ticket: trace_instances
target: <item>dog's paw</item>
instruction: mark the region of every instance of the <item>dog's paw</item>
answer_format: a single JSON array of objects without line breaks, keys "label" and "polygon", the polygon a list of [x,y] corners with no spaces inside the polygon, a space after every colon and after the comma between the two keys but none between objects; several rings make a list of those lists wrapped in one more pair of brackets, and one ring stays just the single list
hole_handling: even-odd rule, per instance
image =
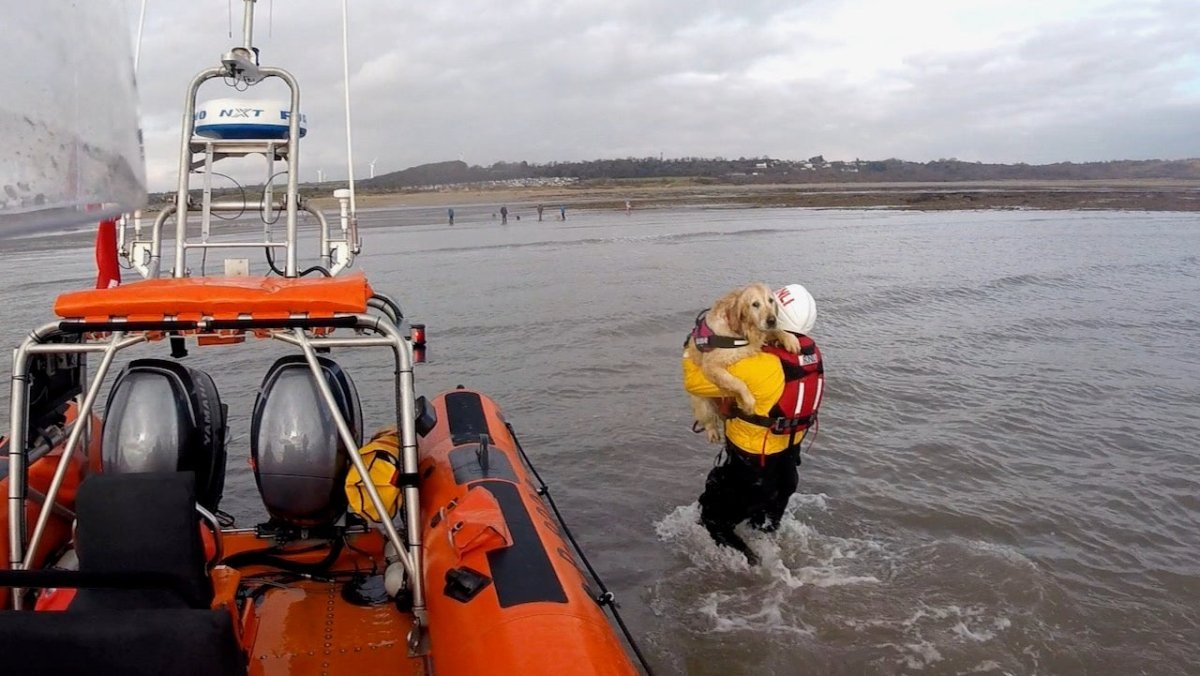
[{"label": "dog's paw", "polygon": [[744,412],[748,414],[753,414],[756,403],[756,399],[751,395],[747,394],[738,396],[737,399],[738,407]]},{"label": "dog's paw", "polygon": [[798,339],[791,333],[784,331],[779,331],[779,336],[778,337],[782,347],[792,354],[798,354],[800,351],[800,344]]},{"label": "dog's paw", "polygon": [[711,428],[706,430],[707,434],[707,439],[710,443],[717,444],[721,443],[723,440],[723,434],[719,428]]}]

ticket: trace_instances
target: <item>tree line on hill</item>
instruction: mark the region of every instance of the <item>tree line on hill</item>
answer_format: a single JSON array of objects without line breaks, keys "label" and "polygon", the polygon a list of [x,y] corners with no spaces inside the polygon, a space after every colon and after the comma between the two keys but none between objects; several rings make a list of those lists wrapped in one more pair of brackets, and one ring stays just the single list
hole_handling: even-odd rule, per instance
[{"label": "tree line on hill", "polygon": [[1172,160],[1125,160],[1079,163],[1066,162],[1042,165],[986,163],[944,159],[921,163],[894,159],[876,160],[826,161],[822,155],[799,161],[768,158],[629,158],[550,163],[500,162],[484,167],[453,161],[426,164],[364,180],[360,184],[365,191],[383,191],[430,186],[517,180],[563,178],[580,180],[621,179],[699,178],[732,183],[781,183],[1030,180],[1140,179],[1200,179],[1200,159]]},{"label": "tree line on hill", "polygon": [[[820,155],[803,160],[784,160],[764,157],[735,159],[690,157],[664,159],[660,157],[609,159],[574,162],[498,162],[486,167],[453,161],[426,164],[358,181],[358,189],[365,193],[381,193],[435,187],[509,182],[580,181],[688,178],[714,183],[761,184],[993,181],[998,180],[1082,180],[1169,179],[1200,180],[1200,159],[1166,160],[1124,160],[1078,163],[1066,162],[1042,165],[966,162],[951,158],[921,163],[894,159],[876,160],[828,161]],[[319,184],[303,183],[300,191],[307,195],[325,194]],[[215,195],[237,194],[252,186],[213,189]],[[174,199],[174,193],[161,193],[156,201],[165,203]],[[195,191],[197,201],[201,192]]]}]

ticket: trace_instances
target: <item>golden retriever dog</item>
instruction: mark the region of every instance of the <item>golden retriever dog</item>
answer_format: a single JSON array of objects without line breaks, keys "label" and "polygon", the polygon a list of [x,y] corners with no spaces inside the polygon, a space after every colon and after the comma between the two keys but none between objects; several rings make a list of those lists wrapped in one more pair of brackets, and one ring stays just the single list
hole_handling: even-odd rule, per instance
[{"label": "golden retriever dog", "polygon": [[[777,300],[771,289],[762,283],[756,283],[732,291],[719,299],[697,320],[697,328],[688,339],[684,355],[693,360],[708,380],[735,398],[739,408],[747,413],[753,414],[756,401],[746,384],[729,372],[726,368],[743,358],[759,353],[766,342],[773,340],[792,353],[799,352],[799,342],[792,334],[776,328],[777,314]],[[722,422],[717,399],[689,395],[696,420],[703,426],[711,443],[719,443],[722,439]],[[701,336],[702,345],[697,346],[697,335]]]}]

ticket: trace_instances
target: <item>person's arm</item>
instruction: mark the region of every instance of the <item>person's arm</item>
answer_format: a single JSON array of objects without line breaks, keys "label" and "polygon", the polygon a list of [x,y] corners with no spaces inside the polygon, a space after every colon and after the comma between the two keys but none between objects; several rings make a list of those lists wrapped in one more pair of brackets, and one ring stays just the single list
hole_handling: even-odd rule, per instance
[{"label": "person's arm", "polygon": [[702,397],[720,397],[725,396],[720,389],[706,378],[695,363],[688,357],[682,358],[683,379],[684,389],[690,394]]},{"label": "person's arm", "polygon": [[[743,381],[755,396],[760,399],[774,392],[776,396],[783,379],[782,369],[778,358],[770,354],[760,353],[743,359],[730,366],[728,370],[735,377]],[[684,388],[689,393],[701,397],[720,398],[734,395],[719,388],[706,378],[698,366],[688,358],[683,358],[683,374]]]}]

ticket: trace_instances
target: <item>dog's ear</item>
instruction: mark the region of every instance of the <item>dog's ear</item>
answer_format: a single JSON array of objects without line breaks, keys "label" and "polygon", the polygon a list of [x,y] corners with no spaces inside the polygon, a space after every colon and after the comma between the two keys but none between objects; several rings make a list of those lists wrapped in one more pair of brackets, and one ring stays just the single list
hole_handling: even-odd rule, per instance
[{"label": "dog's ear", "polygon": [[739,296],[736,304],[737,324],[736,334],[740,336],[746,336],[751,327],[755,326],[754,318],[751,313],[752,309],[751,304],[753,297],[753,287],[746,287]]},{"label": "dog's ear", "polygon": [[737,289],[720,298],[713,306],[713,311],[720,314],[730,332],[735,335],[741,335],[743,322],[742,297],[744,289]]}]

